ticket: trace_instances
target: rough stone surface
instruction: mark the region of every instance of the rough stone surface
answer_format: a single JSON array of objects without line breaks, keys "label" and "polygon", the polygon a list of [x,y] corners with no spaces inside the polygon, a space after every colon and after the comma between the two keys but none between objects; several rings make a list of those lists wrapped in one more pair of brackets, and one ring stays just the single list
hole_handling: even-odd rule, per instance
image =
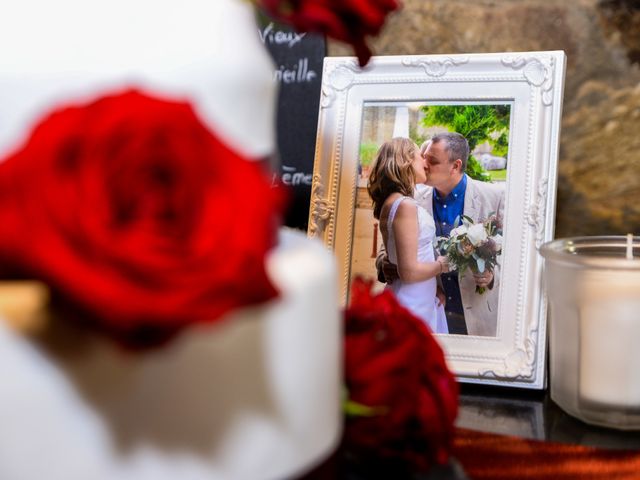
[{"label": "rough stone surface", "polygon": [[[556,238],[576,235],[640,233],[640,57],[640,6],[636,0],[579,0],[563,3],[551,0],[405,0],[403,9],[390,18],[381,36],[370,43],[376,55],[475,53],[509,51],[564,50],[567,55],[567,66],[560,152],[556,225]],[[329,55],[351,55],[351,51],[342,45],[330,42]]]}]

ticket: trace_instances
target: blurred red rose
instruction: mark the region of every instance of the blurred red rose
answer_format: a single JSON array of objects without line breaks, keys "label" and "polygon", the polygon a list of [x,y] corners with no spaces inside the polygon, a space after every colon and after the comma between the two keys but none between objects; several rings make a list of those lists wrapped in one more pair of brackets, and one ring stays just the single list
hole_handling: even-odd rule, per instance
[{"label": "blurred red rose", "polygon": [[0,268],[4,275],[40,278],[49,284],[57,301],[87,321],[128,343],[140,344],[160,342],[188,324],[214,321],[232,308],[268,300],[277,294],[265,271],[265,253],[274,245],[282,203],[280,193],[272,188],[260,164],[247,160],[225,146],[201,122],[188,104],[158,99],[132,90],[116,95],[104,97],[86,105],[61,108],[45,118],[32,133],[26,144],[0,164]]},{"label": "blurred red rose", "polygon": [[390,290],[374,296],[370,293],[371,283],[356,278],[351,289],[351,303],[345,314],[345,379],[350,401],[371,408],[371,413],[347,418],[345,432],[345,443],[348,448],[365,454],[372,453],[377,457],[402,460],[418,471],[426,471],[433,465],[447,462],[452,443],[454,423],[458,406],[458,385],[446,365],[443,352],[426,325],[398,303]]},{"label": "blurred red rose", "polygon": [[365,37],[369,35],[375,36],[379,33],[388,14],[399,7],[399,2],[395,0],[258,0],[258,4],[276,19],[292,24],[297,30],[323,33],[335,39],[351,44],[354,48],[361,66],[365,66],[371,56],[371,52],[365,41]]}]

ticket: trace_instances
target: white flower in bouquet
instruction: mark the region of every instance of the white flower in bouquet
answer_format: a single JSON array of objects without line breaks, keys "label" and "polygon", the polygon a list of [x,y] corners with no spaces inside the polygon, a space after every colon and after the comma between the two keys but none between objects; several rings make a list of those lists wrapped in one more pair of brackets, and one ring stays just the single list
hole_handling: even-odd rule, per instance
[{"label": "white flower in bouquet", "polygon": [[503,240],[503,236],[499,233],[492,237],[494,244],[495,242],[497,252],[501,252],[502,248]]},{"label": "white flower in bouquet", "polygon": [[467,225],[463,224],[451,230],[450,235],[452,237],[456,237],[467,234]]},{"label": "white flower in bouquet", "polygon": [[485,225],[481,223],[477,223],[470,226],[467,231],[467,237],[471,243],[474,247],[478,247],[488,239],[487,232],[485,228]]}]

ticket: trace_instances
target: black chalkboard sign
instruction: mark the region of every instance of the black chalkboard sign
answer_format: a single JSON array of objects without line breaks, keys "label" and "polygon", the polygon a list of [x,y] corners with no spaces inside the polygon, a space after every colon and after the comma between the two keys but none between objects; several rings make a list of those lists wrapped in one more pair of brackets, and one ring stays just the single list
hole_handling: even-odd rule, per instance
[{"label": "black chalkboard sign", "polygon": [[279,154],[279,175],[283,183],[290,186],[293,196],[285,221],[285,225],[307,231],[308,220],[320,96],[323,60],[326,54],[326,43],[323,36],[297,32],[290,27],[273,21],[266,17],[259,17],[259,37],[270,53],[275,63],[274,81],[278,82],[280,88],[277,112],[277,139]]}]

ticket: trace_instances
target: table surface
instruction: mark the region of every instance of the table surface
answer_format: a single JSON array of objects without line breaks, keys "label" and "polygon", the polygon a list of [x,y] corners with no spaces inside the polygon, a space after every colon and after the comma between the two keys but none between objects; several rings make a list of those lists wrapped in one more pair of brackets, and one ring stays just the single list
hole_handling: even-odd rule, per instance
[{"label": "table surface", "polygon": [[550,397],[548,391],[536,391],[461,384],[459,416],[456,423],[458,427],[498,434],[513,435],[524,438],[614,449],[640,449],[640,431],[634,432],[611,429],[589,425],[565,413]]},{"label": "table surface", "polygon": [[[462,429],[563,444],[567,444],[568,453],[563,449],[543,444],[519,450],[522,443],[507,439],[497,442],[498,437],[488,436],[488,444],[476,441],[471,447],[462,445],[454,454],[462,457],[452,458],[449,464],[437,467],[424,474],[400,478],[414,480],[469,480],[473,478],[493,478],[485,461],[479,467],[473,463],[478,460],[464,457],[478,448],[485,448],[479,455],[484,459],[490,458],[491,465],[498,464],[510,469],[507,474],[514,473],[514,460],[509,460],[514,453],[519,455],[515,462],[524,460],[555,463],[563,455],[569,456],[565,471],[556,464],[550,476],[541,473],[531,478],[539,479],[557,478],[557,474],[562,473],[563,478],[572,479],[583,478],[583,474],[596,466],[608,473],[603,477],[599,477],[597,473],[587,478],[610,478],[610,472],[623,465],[630,454],[621,450],[632,450],[636,469],[640,452],[640,432],[622,431],[589,425],[568,415],[551,400],[548,391],[537,391],[468,384],[461,384],[458,419],[455,424]],[[340,467],[336,469],[332,462],[326,462],[301,480],[386,480],[400,476],[365,468],[352,462],[342,463],[338,460]],[[569,445],[580,445],[600,448],[597,454],[589,451],[578,451]],[[615,478],[638,478],[636,470],[632,475],[619,475]],[[485,455],[487,449],[498,448],[497,452]],[[466,468],[471,468],[474,476],[467,473]],[[462,433],[463,437],[469,440],[469,433]],[[339,454],[334,454],[332,459],[341,458]]]}]

